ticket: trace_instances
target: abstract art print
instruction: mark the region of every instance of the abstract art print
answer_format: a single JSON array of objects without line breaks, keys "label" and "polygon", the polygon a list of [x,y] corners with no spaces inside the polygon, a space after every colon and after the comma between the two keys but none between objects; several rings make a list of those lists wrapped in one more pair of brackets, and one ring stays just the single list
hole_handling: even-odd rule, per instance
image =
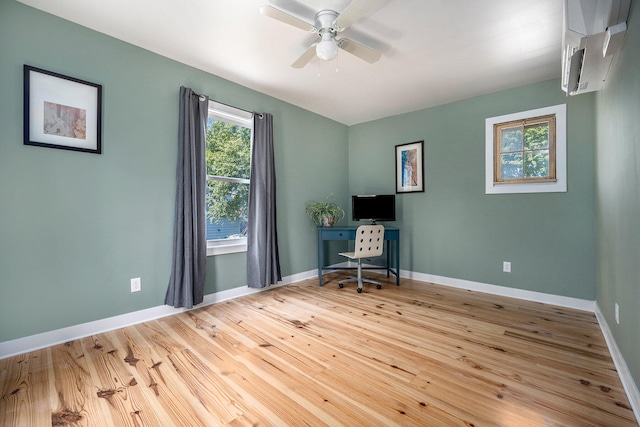
[{"label": "abstract art print", "polygon": [[420,141],[406,144],[396,145],[396,193],[424,192],[424,175],[423,152],[423,141]]},{"label": "abstract art print", "polygon": [[86,140],[86,110],[84,109],[44,101],[44,124],[43,129],[45,134],[55,135]]},{"label": "abstract art print", "polygon": [[100,154],[101,150],[101,120],[102,86],[100,85],[25,65],[24,70],[24,144]]}]

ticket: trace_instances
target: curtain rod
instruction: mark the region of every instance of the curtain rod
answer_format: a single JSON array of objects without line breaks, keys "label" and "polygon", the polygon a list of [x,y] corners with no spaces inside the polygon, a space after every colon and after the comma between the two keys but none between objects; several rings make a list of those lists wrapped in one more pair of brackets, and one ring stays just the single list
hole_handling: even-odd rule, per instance
[{"label": "curtain rod", "polygon": [[[221,102],[216,100],[211,97],[208,98],[211,100],[217,103],[228,107],[233,108],[252,114],[258,114],[261,119],[263,115],[262,113],[258,113],[244,109]],[[205,97],[205,95],[199,94],[198,95],[196,92],[192,92],[201,99]]]}]

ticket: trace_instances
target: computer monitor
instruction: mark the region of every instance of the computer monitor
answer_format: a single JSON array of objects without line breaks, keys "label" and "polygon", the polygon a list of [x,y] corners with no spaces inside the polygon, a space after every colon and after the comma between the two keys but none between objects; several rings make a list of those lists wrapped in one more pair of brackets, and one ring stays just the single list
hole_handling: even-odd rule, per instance
[{"label": "computer monitor", "polygon": [[374,222],[381,221],[395,221],[395,195],[352,195],[352,217],[353,221],[370,221]]}]

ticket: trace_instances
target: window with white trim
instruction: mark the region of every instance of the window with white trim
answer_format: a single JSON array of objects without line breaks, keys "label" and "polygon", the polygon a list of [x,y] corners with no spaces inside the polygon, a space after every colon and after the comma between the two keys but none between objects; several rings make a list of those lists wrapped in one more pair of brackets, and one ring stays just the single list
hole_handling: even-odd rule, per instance
[{"label": "window with white trim", "polygon": [[566,104],[495,117],[486,119],[485,127],[486,169],[486,177],[485,190],[486,194],[555,192],[566,192]]},{"label": "window with white trim", "polygon": [[205,200],[207,234],[207,255],[212,255],[246,251],[246,240],[251,158],[250,159],[253,129],[253,117],[251,113],[222,104],[210,101],[206,135],[206,156],[207,180]]}]

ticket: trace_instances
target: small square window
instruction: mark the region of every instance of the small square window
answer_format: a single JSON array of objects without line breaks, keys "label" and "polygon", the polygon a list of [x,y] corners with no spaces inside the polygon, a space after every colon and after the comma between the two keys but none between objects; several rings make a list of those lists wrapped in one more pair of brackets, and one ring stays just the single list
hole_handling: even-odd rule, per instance
[{"label": "small square window", "polygon": [[486,168],[486,179],[485,190],[486,194],[555,192],[566,192],[566,104],[485,119]]},{"label": "small square window", "polygon": [[528,182],[548,182],[556,180],[555,124],[556,120],[555,114],[533,118],[494,124],[494,184],[510,184]]}]

